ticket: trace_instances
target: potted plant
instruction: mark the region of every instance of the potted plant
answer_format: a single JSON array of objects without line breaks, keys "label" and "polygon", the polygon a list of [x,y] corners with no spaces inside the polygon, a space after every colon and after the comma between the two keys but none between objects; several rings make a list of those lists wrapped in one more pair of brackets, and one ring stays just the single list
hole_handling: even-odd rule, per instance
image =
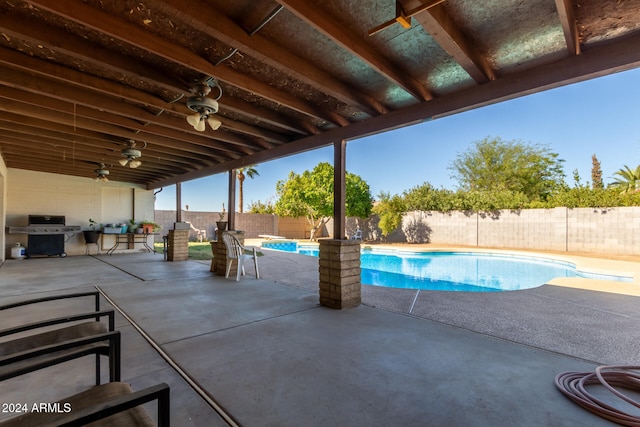
[{"label": "potted plant", "polygon": [[218,221],[216,221],[217,228],[218,232],[226,231],[227,227],[227,223],[225,220],[226,210],[225,212],[224,202],[222,205],[222,211],[220,212]]},{"label": "potted plant", "polygon": [[93,243],[97,243],[99,237],[100,231],[101,233],[100,228],[96,229],[97,224],[98,223],[91,218],[89,220],[89,230],[84,230],[83,233],[85,240],[86,244]]},{"label": "potted plant", "polygon": [[134,233],[137,228],[138,228],[137,224],[134,219],[130,219],[129,221],[128,232],[130,233]]},{"label": "potted plant", "polygon": [[149,234],[160,230],[162,227],[158,224],[152,221],[144,220],[141,222],[141,226],[143,229],[143,233],[145,234]]}]

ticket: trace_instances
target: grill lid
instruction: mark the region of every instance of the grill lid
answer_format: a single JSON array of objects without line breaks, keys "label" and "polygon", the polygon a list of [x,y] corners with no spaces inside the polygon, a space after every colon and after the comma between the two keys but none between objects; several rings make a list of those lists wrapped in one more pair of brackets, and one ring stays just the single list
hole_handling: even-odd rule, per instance
[{"label": "grill lid", "polygon": [[28,225],[65,225],[65,216],[43,215],[28,215]]}]

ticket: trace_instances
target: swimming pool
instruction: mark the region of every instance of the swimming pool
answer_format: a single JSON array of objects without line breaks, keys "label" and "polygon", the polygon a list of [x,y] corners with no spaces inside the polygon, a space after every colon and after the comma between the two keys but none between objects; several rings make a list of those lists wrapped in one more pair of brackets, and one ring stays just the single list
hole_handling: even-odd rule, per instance
[{"label": "swimming pool", "polygon": [[[580,277],[603,278],[610,280],[626,280],[617,276],[600,276],[578,272],[572,263],[526,256],[469,252],[418,252],[367,248],[361,251],[361,279],[363,284],[410,289],[485,292],[493,292],[528,289],[540,286],[557,277]],[[283,242],[263,242],[263,248],[297,253],[317,257],[319,252],[317,245],[305,245],[290,241]]]}]

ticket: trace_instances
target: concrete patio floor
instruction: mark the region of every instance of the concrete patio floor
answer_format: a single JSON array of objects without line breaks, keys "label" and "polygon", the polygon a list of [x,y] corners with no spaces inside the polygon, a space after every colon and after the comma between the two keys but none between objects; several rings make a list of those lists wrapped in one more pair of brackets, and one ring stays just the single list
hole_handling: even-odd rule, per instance
[{"label": "concrete patio floor", "polygon": [[[409,290],[363,286],[363,306],[340,311],[319,306],[317,290],[317,258],[267,251],[259,260],[262,280],[256,280],[249,266],[246,277],[239,282],[212,275],[206,261],[165,262],[159,254],[105,255],[6,261],[0,269],[0,303],[98,287],[105,295],[105,308],[111,303],[122,312],[116,323],[123,335],[123,379],[137,389],[163,381],[171,386],[172,426],[213,426],[233,424],[248,426],[388,426],[393,425],[464,426],[585,426],[613,425],[570,402],[557,391],[552,381],[557,373],[568,371],[593,371],[598,364],[640,365],[639,299],[634,284],[602,282],[582,286],[582,279],[523,291],[484,294]],[[89,358],[32,373],[0,384],[1,402],[50,402],[92,386],[93,361]],[[3,328],[42,316],[92,308],[77,301],[50,304],[37,310],[0,312]]]}]

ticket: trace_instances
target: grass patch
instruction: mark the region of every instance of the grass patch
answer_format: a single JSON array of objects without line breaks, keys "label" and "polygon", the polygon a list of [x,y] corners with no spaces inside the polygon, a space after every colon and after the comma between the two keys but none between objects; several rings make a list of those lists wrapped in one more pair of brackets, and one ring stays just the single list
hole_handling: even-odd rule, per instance
[{"label": "grass patch", "polygon": [[[195,260],[211,260],[213,257],[212,248],[210,242],[188,242],[188,258]],[[157,253],[162,253],[163,249],[163,243],[155,243],[154,247]],[[263,256],[262,252],[258,251],[257,254],[259,256]],[[247,254],[251,252],[246,251]]]},{"label": "grass patch", "polygon": [[[189,259],[198,260],[211,260],[213,257],[212,250],[210,242],[189,242],[188,253]],[[163,249],[163,243],[155,243],[154,245],[156,252],[162,253]]]}]

